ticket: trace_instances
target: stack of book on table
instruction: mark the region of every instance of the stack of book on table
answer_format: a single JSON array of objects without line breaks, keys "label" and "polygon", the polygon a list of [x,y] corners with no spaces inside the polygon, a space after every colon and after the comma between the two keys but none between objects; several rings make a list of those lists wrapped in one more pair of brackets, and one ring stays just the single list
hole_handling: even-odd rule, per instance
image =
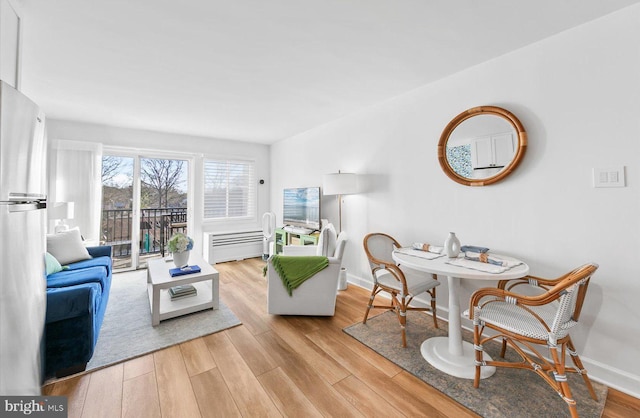
[{"label": "stack of book on table", "polygon": [[182,285],[171,287],[169,290],[169,294],[172,300],[182,299],[183,298],[195,296],[197,295],[197,290],[194,286],[190,284]]}]

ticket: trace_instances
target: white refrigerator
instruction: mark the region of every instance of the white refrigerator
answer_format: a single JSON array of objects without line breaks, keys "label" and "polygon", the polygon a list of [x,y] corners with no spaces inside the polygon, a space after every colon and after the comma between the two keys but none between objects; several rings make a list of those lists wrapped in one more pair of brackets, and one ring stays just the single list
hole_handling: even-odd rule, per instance
[{"label": "white refrigerator", "polygon": [[0,395],[20,395],[25,396],[41,394],[42,342],[46,309],[46,280],[44,268],[44,257],[46,242],[46,140],[44,115],[35,103],[6,83],[0,80]]}]

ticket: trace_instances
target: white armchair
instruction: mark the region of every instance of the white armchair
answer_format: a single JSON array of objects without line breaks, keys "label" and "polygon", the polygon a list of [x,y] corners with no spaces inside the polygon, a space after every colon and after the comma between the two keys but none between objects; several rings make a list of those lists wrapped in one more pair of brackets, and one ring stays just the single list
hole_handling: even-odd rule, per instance
[{"label": "white armchair", "polygon": [[331,232],[322,231],[318,246],[286,246],[283,252],[284,255],[324,255],[328,257],[329,265],[294,289],[291,296],[289,294],[273,265],[272,259],[268,260],[267,285],[267,310],[269,314],[288,315],[333,316],[335,312],[337,289],[342,262],[342,258],[347,237],[345,232],[341,232],[339,236],[335,239],[335,231],[332,227],[334,236],[330,238]]}]

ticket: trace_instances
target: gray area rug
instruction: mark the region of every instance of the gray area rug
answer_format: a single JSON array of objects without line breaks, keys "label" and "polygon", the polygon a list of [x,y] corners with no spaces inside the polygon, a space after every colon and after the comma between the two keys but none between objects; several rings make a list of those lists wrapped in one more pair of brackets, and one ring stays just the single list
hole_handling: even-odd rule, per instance
[{"label": "gray area rug", "polygon": [[104,320],[94,354],[87,366],[87,371],[100,368],[133,358],[179,343],[180,343],[242,324],[227,306],[220,302],[220,309],[203,311],[163,321],[156,327],[152,326],[149,300],[147,292],[146,270],[116,274],[113,278],[110,296]]},{"label": "gray area rug", "polygon": [[[549,385],[533,372],[525,370],[498,368],[492,377],[481,380],[479,388],[475,389],[471,380],[457,378],[444,373],[434,368],[422,358],[420,348],[423,341],[430,337],[447,335],[447,323],[439,320],[439,329],[434,328],[431,316],[415,312],[407,312],[407,348],[401,348],[401,333],[396,314],[389,311],[368,320],[366,325],[358,323],[344,329],[345,332],[402,368],[483,417],[571,417],[567,405]],[[601,416],[607,396],[607,386],[591,381],[599,400],[595,401],[591,398],[581,377],[574,373],[569,373],[568,378],[580,418],[597,418]],[[500,343],[490,343],[485,346],[486,351],[495,359],[499,358]],[[520,357],[511,349],[507,349],[507,359],[516,361]],[[473,341],[472,333],[465,330],[462,337],[466,341]]]}]

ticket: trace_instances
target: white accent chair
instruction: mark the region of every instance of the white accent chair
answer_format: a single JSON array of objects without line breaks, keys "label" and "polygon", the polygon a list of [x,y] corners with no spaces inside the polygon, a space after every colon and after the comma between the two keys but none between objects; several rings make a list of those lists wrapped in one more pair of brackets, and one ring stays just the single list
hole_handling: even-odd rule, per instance
[{"label": "white accent chair", "polygon": [[324,255],[328,257],[329,265],[294,289],[290,297],[280,277],[274,268],[271,257],[268,262],[267,281],[267,310],[269,314],[286,315],[325,316],[333,316],[335,312],[337,289],[347,235],[343,232],[336,238],[333,225],[326,227],[321,232],[318,246],[284,246],[283,255]]}]

